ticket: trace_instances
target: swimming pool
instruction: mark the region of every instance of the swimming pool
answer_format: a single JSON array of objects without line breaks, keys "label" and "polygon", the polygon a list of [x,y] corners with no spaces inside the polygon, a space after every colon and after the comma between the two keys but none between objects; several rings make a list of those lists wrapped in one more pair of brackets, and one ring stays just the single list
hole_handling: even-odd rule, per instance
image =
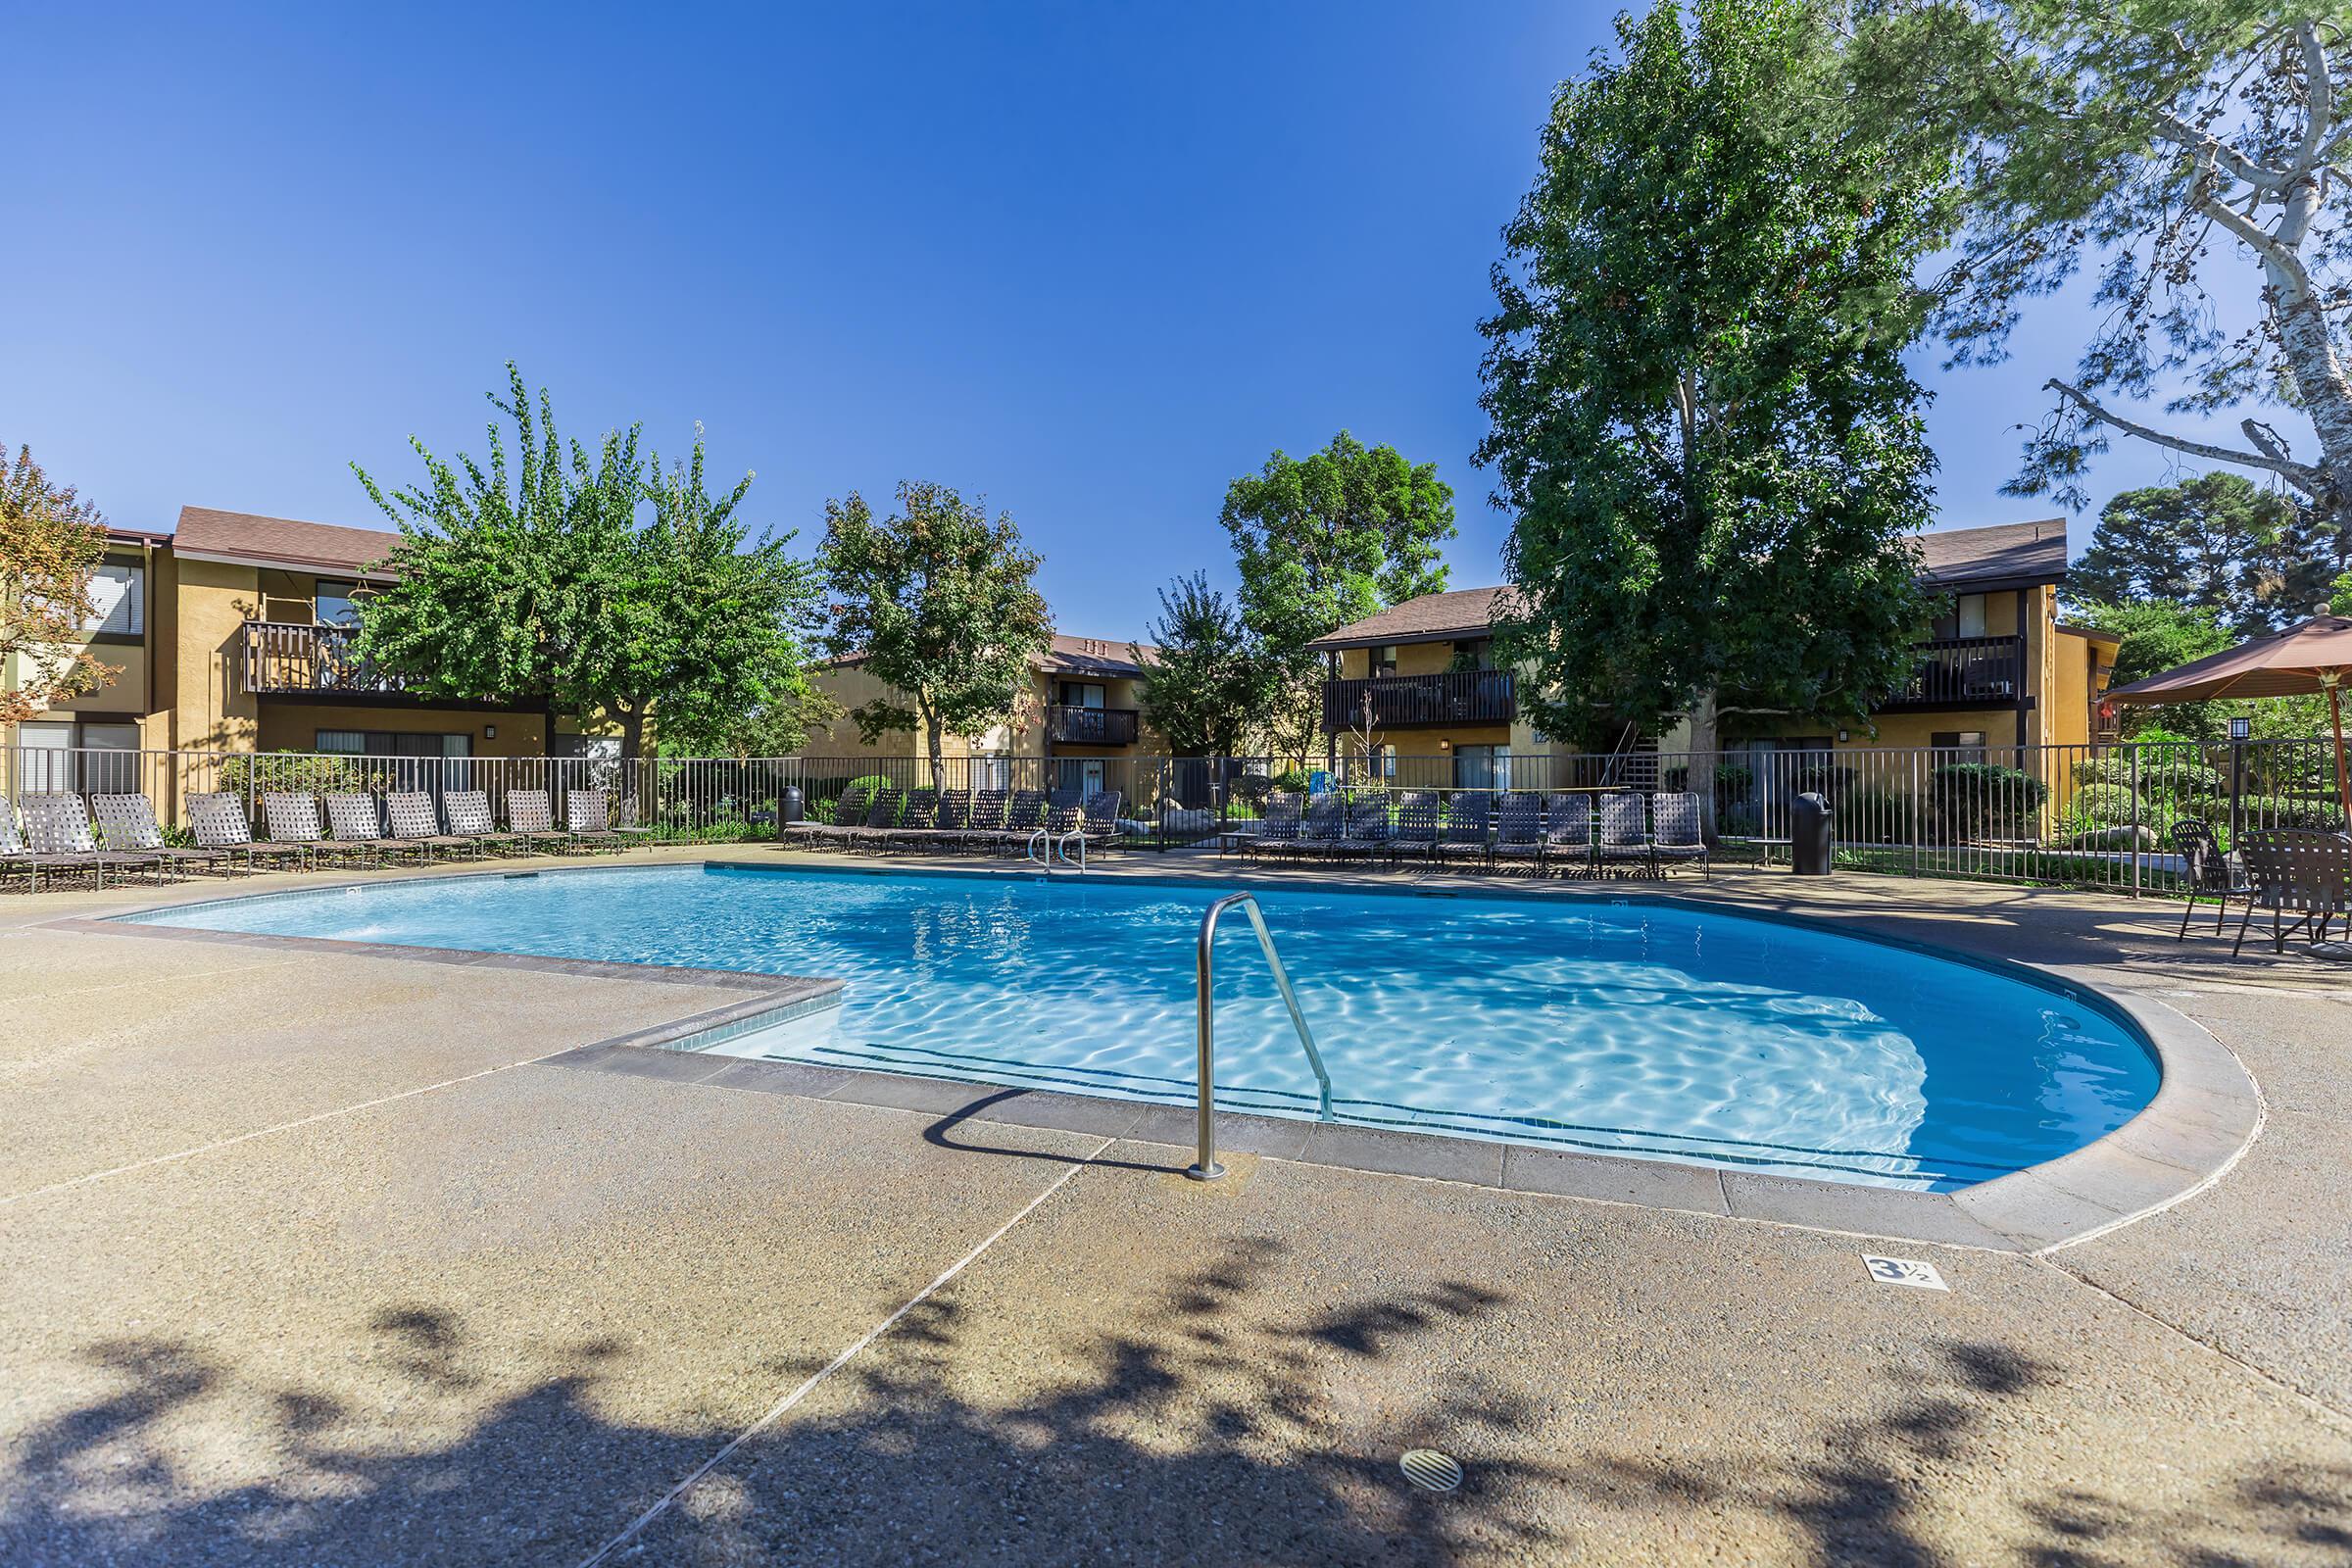
[{"label": "swimming pool", "polygon": [[[1951,1191],[2054,1158],[2121,1126],[2154,1097],[2160,1072],[2137,1032],[2090,1002],[2008,972],[1790,923],[1647,901],[1358,893],[1300,886],[1257,891],[1333,1079],[1337,1120],[1891,1187]],[[1193,1100],[1194,940],[1215,885],[682,865],[388,882],[213,903],[128,917],[156,924],[844,979],[841,1005],[725,1041],[732,1054],[1178,1103]],[[1246,930],[1228,921],[1217,973],[1218,1101],[1222,1108],[1314,1117],[1317,1091],[1269,973]]]}]

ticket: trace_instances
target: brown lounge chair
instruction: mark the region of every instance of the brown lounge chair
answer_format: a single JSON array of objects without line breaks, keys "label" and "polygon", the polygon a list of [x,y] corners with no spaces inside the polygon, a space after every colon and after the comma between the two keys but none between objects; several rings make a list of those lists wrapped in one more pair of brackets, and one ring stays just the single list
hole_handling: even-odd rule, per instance
[{"label": "brown lounge chair", "polygon": [[342,792],[326,795],[325,802],[331,836],[328,842],[340,847],[347,856],[360,856],[380,866],[389,856],[404,854],[416,860],[429,859],[430,850],[421,844],[390,836],[383,829],[376,796],[361,792]]},{"label": "brown lounge chair", "polygon": [[142,794],[96,794],[90,798],[102,845],[107,852],[156,855],[172,867],[193,866],[220,871],[228,858],[224,850],[200,845],[192,848],[167,845],[151,800]]},{"label": "brown lounge chair", "polygon": [[592,849],[618,850],[626,847],[631,841],[611,827],[607,791],[599,789],[573,789],[566,792],[566,823],[576,844]]},{"label": "brown lounge chair", "polygon": [[444,798],[444,808],[451,832],[472,843],[477,855],[512,852],[515,835],[496,828],[486,790],[449,791]]},{"label": "brown lounge chair", "polygon": [[321,858],[331,856],[348,862],[356,851],[327,837],[317,797],[308,793],[270,792],[263,796],[265,821],[268,831],[268,843],[299,847],[313,865]]},{"label": "brown lounge chair", "polygon": [[5,796],[0,796],[0,874],[13,869],[26,874],[30,892],[40,892],[42,873],[99,876],[99,869],[94,857],[72,854],[47,854],[35,852],[27,848],[20,832],[15,808]]},{"label": "brown lounge chair", "polygon": [[562,854],[570,844],[573,836],[554,826],[550,793],[544,789],[515,789],[508,792],[506,797],[510,836],[526,850]]},{"label": "brown lounge chair", "polygon": [[100,887],[104,886],[108,870],[150,869],[161,879],[166,858],[151,851],[101,851],[96,844],[88,811],[80,796],[70,793],[47,793],[24,796],[20,804],[24,813],[27,846],[36,854],[84,859],[95,873]]},{"label": "brown lounge chair", "polygon": [[480,840],[468,836],[442,832],[437,812],[429,792],[393,792],[385,797],[390,838],[415,847],[429,861],[439,850],[455,854],[470,852],[477,859],[481,855]]},{"label": "brown lounge chair", "polygon": [[275,864],[291,861],[295,869],[307,869],[312,863],[312,847],[303,843],[256,842],[237,795],[227,792],[191,793],[187,801],[190,830],[199,846],[221,853],[232,865],[241,858],[249,872],[266,860]]}]

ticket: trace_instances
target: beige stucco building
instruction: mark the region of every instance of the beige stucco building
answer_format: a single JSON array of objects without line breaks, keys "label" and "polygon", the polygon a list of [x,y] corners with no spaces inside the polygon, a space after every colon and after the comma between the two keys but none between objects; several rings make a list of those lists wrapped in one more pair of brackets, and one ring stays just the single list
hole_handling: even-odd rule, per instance
[{"label": "beige stucco building", "polygon": [[[2111,634],[2058,620],[2058,592],[2067,572],[2065,522],[2048,520],[1923,534],[1923,584],[1944,602],[1934,635],[1918,644],[1913,678],[1875,707],[1870,727],[1826,728],[1797,720],[1726,724],[1718,742],[1728,750],[1811,752],[1875,747],[1944,747],[1963,754],[2112,741],[2116,731],[2102,699],[2119,641]],[[1335,757],[1359,748],[1367,712],[1378,744],[1396,756],[1450,759],[1450,778],[1423,781],[1477,786],[1507,772],[1509,759],[1562,754],[1518,711],[1516,671],[1495,667],[1490,631],[1501,587],[1426,595],[1339,629],[1316,644],[1332,662],[1323,718]],[[1644,737],[1645,744],[1674,751],[1679,737]]]},{"label": "beige stucco building", "polygon": [[[100,788],[109,769],[92,752],[291,752],[417,757],[533,757],[551,755],[550,724],[543,710],[420,699],[359,656],[356,605],[370,588],[389,580],[382,567],[398,537],[388,532],[189,507],[172,534],[111,529],[105,561],[91,591],[98,612],[86,633],[88,651],[115,671],[107,686],[35,714],[5,737],[24,767],[61,788]],[[553,755],[578,754],[606,742],[561,723],[553,736]],[[141,786],[155,788],[156,769],[137,773]]]},{"label": "beige stucco building", "polygon": [[[1147,674],[1133,643],[1058,635],[1032,664],[1030,686],[1014,721],[978,736],[946,736],[941,749],[944,759],[974,760],[976,781],[989,776],[988,762],[1045,761],[1053,781],[1074,788],[1119,787],[1124,762],[1165,755],[1165,742],[1143,718],[1141,693]],[[802,753],[809,759],[930,760],[925,738],[915,731],[891,731],[868,743],[847,711],[883,697],[904,707],[912,705],[867,671],[862,660],[852,658],[825,666],[815,677],[815,687],[843,707],[845,714],[811,736]]]}]

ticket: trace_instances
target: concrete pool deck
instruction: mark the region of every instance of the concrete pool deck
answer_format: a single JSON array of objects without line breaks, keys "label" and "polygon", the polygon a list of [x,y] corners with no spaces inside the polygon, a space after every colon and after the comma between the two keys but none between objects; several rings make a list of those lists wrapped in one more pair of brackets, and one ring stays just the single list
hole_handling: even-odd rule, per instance
[{"label": "concrete pool deck", "polygon": [[[12,1111],[0,1175],[0,1562],[662,1562],[1870,1561],[2341,1561],[2352,1548],[2352,1181],[2341,1152],[2352,1101],[2352,965],[2171,939],[2180,906],[1989,886],[1731,872],[1673,890],[2044,963],[2089,987],[2165,1004],[2215,1034],[2261,1085],[2266,1119],[2238,1163],[2165,1211],[2041,1254],[1905,1242],[1246,1153],[1217,1187],[1188,1183],[1165,1130],[1020,1126],[998,1106],[903,1106],[754,1091],[674,1053],[588,1047],[745,1003],[740,984],[103,934],[52,925],[173,898],[145,888],[0,899],[0,1067]],[[1410,1446],[1453,1452],[1470,1479],[1453,1494],[1419,1494],[1396,1470]],[[1888,1249],[1938,1267],[1948,1294],[1873,1284],[1859,1254]],[[1232,865],[1136,855],[1134,871],[1230,879]],[[754,848],[629,857],[767,860]],[[178,895],[306,885],[276,874]],[[660,1068],[579,1071],[624,1055]]]}]

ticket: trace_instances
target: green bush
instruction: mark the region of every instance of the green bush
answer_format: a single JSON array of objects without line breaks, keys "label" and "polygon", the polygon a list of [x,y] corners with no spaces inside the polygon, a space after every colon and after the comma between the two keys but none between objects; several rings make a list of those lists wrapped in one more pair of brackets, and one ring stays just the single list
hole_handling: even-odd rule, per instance
[{"label": "green bush", "polygon": [[2185,759],[2168,757],[2160,760],[2142,759],[2141,789],[2144,794],[2181,799],[2227,793],[2229,785],[2227,776],[2217,769]]},{"label": "green bush", "polygon": [[2071,817],[2086,826],[2101,827],[2129,825],[2136,819],[2145,821],[2148,814],[2138,809],[2140,804],[2127,784],[2101,782],[2087,784],[2078,790],[2071,804]]},{"label": "green bush", "polygon": [[[2332,801],[2306,800],[2288,797],[2248,795],[2240,804],[2241,827],[2250,830],[2270,827],[2318,831],[2335,830],[2344,826],[2341,808]],[[2228,802],[2219,802],[2220,819],[2226,823],[2229,817]]]},{"label": "green bush", "polygon": [[2130,760],[2124,757],[2102,756],[2077,761],[2070,770],[2071,781],[2079,786],[2103,785],[2131,788],[2132,771]]},{"label": "green bush", "polygon": [[1930,803],[1947,839],[2011,838],[2028,836],[2033,830],[2034,814],[2047,802],[2049,791],[2043,780],[2017,768],[1986,762],[1950,763],[1930,770],[1927,782]]},{"label": "green bush", "polygon": [[1839,840],[1856,843],[1893,843],[1906,841],[1912,816],[1909,795],[1899,791],[1849,787],[1830,797],[1835,832]]},{"label": "green bush", "polygon": [[381,770],[370,767],[366,758],[288,753],[282,751],[266,754],[229,756],[221,760],[215,789],[241,795],[250,792],[256,799],[267,793],[314,794],[362,793],[384,789],[386,782]]}]

